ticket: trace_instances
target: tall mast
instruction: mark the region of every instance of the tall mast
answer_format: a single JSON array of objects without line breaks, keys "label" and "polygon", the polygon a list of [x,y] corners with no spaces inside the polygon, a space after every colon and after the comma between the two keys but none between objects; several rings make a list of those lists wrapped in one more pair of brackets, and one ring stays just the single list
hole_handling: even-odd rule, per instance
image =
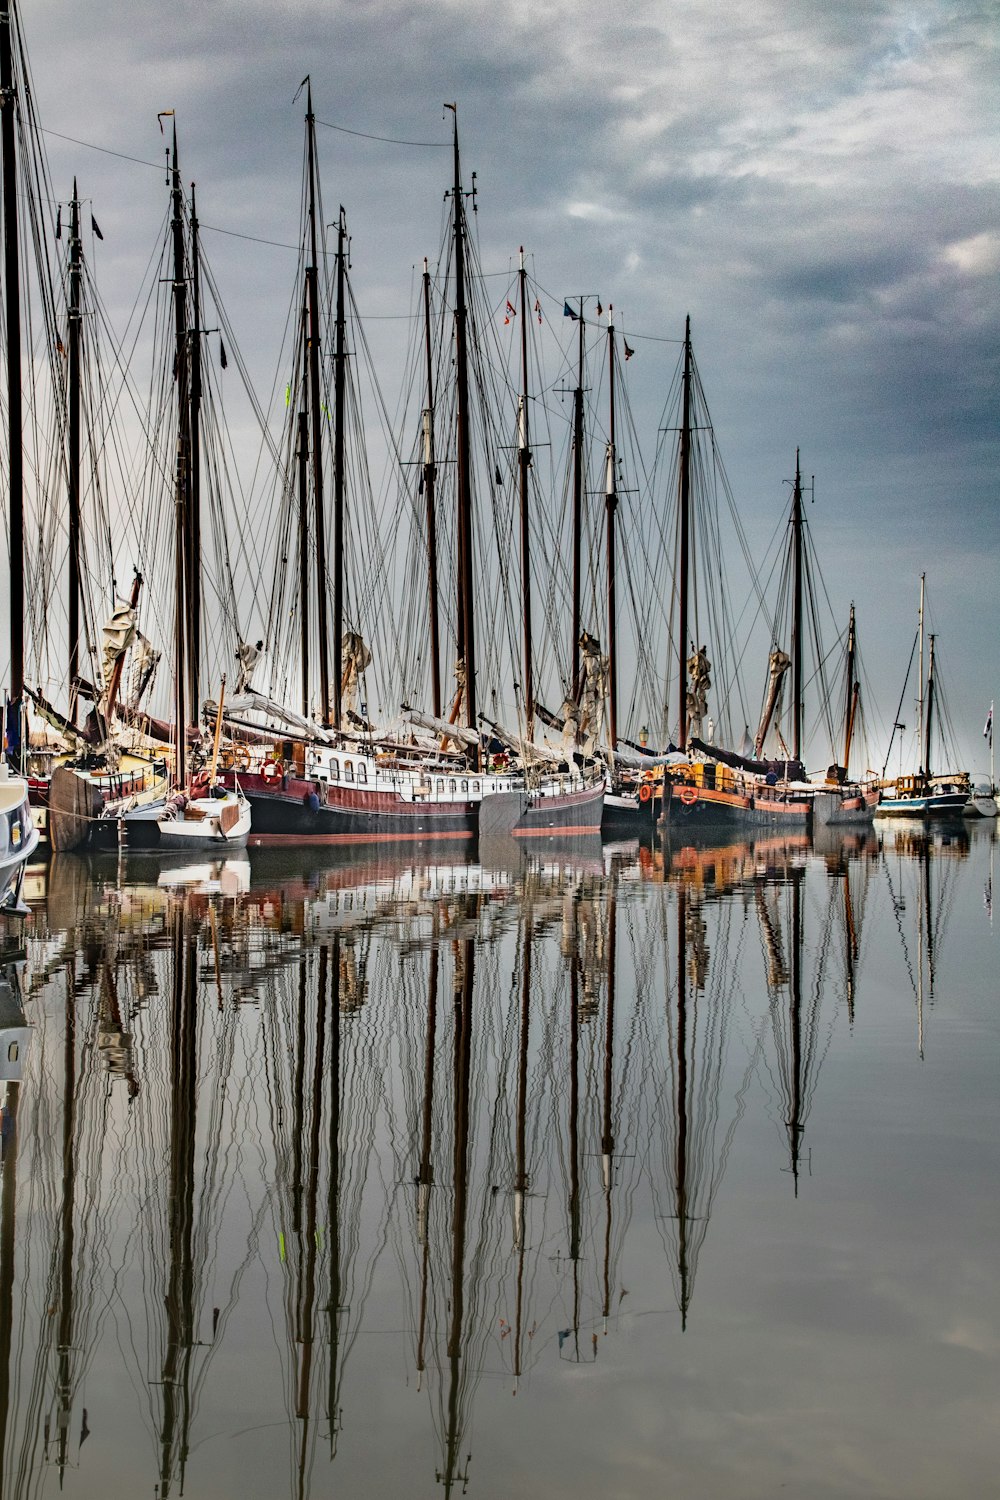
[{"label": "tall mast", "polygon": [[345,439],[346,345],[345,294],[346,259],[346,226],[344,209],[341,205],[338,217],[336,267],[336,313],[334,383],[335,406],[334,435],[334,551],[333,572],[334,594],[334,626],[333,649],[334,683],[333,722],[337,731],[342,728],[344,579]]},{"label": "tall mast", "polygon": [[80,412],[81,374],[81,308],[82,250],[77,182],[74,178],[71,214],[69,266],[68,389],[68,482],[67,491],[68,513],[68,665],[69,695],[68,718],[73,725],[76,721],[80,651],[81,420]]},{"label": "tall mast", "polygon": [[176,122],[173,128],[171,169],[175,367],[178,423],[175,476],[175,750],[176,755],[175,780],[182,785],[186,777],[185,752],[186,703],[185,690],[186,665],[187,547],[188,534],[190,405],[188,359],[187,289],[185,275],[183,201],[178,161]]},{"label": "tall mast", "polygon": [[303,408],[297,415],[297,463],[299,526],[299,566],[300,662],[302,697],[302,711],[304,718],[309,716],[309,634],[308,581],[309,455],[308,414]]},{"label": "tall mast", "polygon": [[465,284],[465,210],[461,175],[456,106],[450,105],[455,114],[453,148],[454,177],[453,183],[454,241],[456,293],[455,308],[456,358],[456,409],[458,489],[457,495],[458,589],[457,609],[459,658],[463,666],[467,727],[477,732],[476,675],[472,533],[473,529],[469,410],[466,289]]},{"label": "tall mast", "polygon": [[935,634],[930,634],[929,639],[929,656],[926,692],[926,706],[924,728],[923,769],[924,774],[929,781],[931,775],[931,744],[934,698],[934,650]]},{"label": "tall mast", "polygon": [[843,763],[844,769],[848,767],[859,692],[859,685],[856,678],[856,648],[855,611],[853,601],[850,608],[847,662],[847,686],[845,720],[845,734]]},{"label": "tall mast", "polygon": [[[925,585],[925,573],[920,574],[920,597],[918,617],[918,698],[917,702],[918,720],[918,756],[923,756],[924,736],[924,609]],[[925,772],[926,766],[922,763],[919,768],[921,776]]]},{"label": "tall mast", "polygon": [[801,759],[802,739],[802,707],[803,647],[802,633],[803,613],[802,584],[802,497],[799,452],[797,448],[796,455],[796,467],[792,509],[793,587],[792,658],[793,712],[792,758],[797,761]]},{"label": "tall mast", "polygon": [[424,258],[423,286],[427,403],[422,415],[423,464],[422,472],[427,520],[432,711],[439,718],[442,712],[440,654],[438,575],[435,492],[436,488],[436,468],[434,438],[434,389],[431,328],[430,277],[427,258]]},{"label": "tall mast", "polygon": [[678,650],[679,671],[678,676],[678,748],[684,752],[687,741],[687,682],[686,675],[689,601],[690,533],[690,446],[691,424],[690,413],[691,359],[690,315],[685,322],[684,359],[682,382],[682,421],[679,456],[679,510],[680,532]]},{"label": "tall mast", "polygon": [[529,474],[532,458],[529,442],[528,401],[528,383],[526,275],[523,248],[521,246],[519,274],[521,317],[520,335],[522,387],[519,399],[518,420],[518,456],[519,478],[523,626],[523,682],[525,725],[525,738],[529,744],[533,739],[535,710],[533,676],[531,617],[531,584],[529,528]]},{"label": "tall mast", "polygon": [[2,197],[4,244],[4,303],[6,334],[9,496],[10,645],[11,653],[10,696],[13,709],[18,712],[24,689],[24,494],[23,477],[20,283],[16,148],[15,144],[18,98],[14,75],[13,0],[0,0],[0,150],[2,154]]},{"label": "tall mast", "polygon": [[613,762],[617,741],[617,653],[616,630],[616,514],[618,502],[617,485],[615,387],[615,347],[612,311],[609,307],[608,346],[609,374],[609,439],[606,451],[605,494],[606,514],[608,659],[609,663],[608,684],[608,710],[609,750]]},{"label": "tall mast", "polygon": [[201,540],[200,517],[200,439],[202,393],[201,342],[200,253],[195,188],[192,182],[190,199],[191,231],[192,326],[189,334],[190,366],[190,466],[187,530],[188,695],[193,711],[197,714],[200,697],[201,657]]},{"label": "tall mast", "polygon": [[330,727],[330,689],[326,570],[326,537],[323,504],[322,415],[320,369],[320,317],[318,271],[317,195],[317,172],[315,146],[315,119],[312,108],[311,83],[307,82],[308,225],[309,237],[306,283],[308,315],[307,366],[311,428],[314,512],[315,516],[320,687],[320,720],[324,728]]},{"label": "tall mast", "polygon": [[582,548],[584,475],[584,389],[585,323],[583,314],[584,300],[581,295],[578,325],[579,339],[578,362],[578,383],[574,393],[573,482],[573,523],[572,546],[573,587],[571,637],[571,693],[575,699],[580,691],[580,651],[582,592],[581,558]]}]

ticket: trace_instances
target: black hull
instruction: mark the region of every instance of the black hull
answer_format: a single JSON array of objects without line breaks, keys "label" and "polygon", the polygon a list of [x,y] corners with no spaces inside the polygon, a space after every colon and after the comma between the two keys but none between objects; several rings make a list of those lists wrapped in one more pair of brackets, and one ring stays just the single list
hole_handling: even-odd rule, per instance
[{"label": "black hull", "polygon": [[474,804],[467,802],[411,802],[390,793],[327,786],[321,797],[314,782],[288,778],[278,787],[268,786],[260,775],[248,775],[239,777],[240,786],[251,805],[252,821],[249,846],[291,844],[337,844],[465,842],[474,838],[476,824]]},{"label": "black hull", "polygon": [[652,792],[645,802],[636,798],[627,798],[615,793],[606,794],[601,824],[602,833],[615,837],[626,836],[640,837],[654,833],[661,814],[662,800],[660,792]]}]

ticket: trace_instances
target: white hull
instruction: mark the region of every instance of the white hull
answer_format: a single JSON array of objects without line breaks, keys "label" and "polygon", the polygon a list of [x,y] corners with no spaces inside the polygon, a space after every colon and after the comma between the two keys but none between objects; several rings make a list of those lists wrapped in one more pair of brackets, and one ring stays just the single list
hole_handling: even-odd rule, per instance
[{"label": "white hull", "polygon": [[38,831],[34,824],[29,803],[29,787],[26,779],[11,775],[5,762],[0,764],[0,911],[23,915],[27,913],[19,898],[26,864],[40,841]]},{"label": "white hull", "polygon": [[215,852],[246,848],[251,826],[250,805],[241,794],[228,793],[225,797],[175,798],[168,800],[167,813],[156,820],[159,837],[156,847],[165,852],[211,850]]}]

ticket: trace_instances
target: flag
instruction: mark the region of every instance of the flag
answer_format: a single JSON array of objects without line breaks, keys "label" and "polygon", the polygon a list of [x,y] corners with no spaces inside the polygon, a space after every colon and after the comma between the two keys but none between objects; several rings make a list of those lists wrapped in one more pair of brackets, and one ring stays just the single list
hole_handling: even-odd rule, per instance
[{"label": "flag", "polygon": [[56,238],[57,240],[61,239],[62,230],[61,215],[61,205],[59,205],[57,209],[56,234]]},{"label": "flag", "polygon": [[221,369],[226,370],[228,362],[225,349],[222,340],[220,339],[219,353],[220,355],[220,363]]},{"label": "flag", "polygon": [[599,299],[598,299],[596,307],[596,312],[598,317],[601,317],[603,314],[603,307]]},{"label": "flag", "polygon": [[564,316],[573,319],[575,322],[579,320],[578,314],[570,307],[568,301],[564,301]]},{"label": "flag", "polygon": [[623,336],[624,357],[627,362],[633,355],[635,351],[627,343]]},{"label": "flag", "polygon": [[993,715],[993,707],[992,703],[988,712],[983,732],[984,738],[986,738],[992,749]]},{"label": "flag", "polygon": [[506,302],[506,311],[504,320],[504,324],[507,325],[511,322],[512,317],[516,317],[516,310],[508,298]]},{"label": "flag", "polygon": [[536,314],[539,325],[542,325],[542,312],[539,299],[536,298],[534,306],[534,310]]},{"label": "flag", "polygon": [[103,235],[93,215],[91,215],[91,220],[92,230],[97,239],[103,240]]}]

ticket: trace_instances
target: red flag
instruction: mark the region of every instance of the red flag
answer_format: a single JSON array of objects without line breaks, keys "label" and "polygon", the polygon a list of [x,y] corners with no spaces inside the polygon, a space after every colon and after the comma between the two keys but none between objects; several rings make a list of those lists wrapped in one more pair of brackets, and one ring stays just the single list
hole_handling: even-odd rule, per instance
[{"label": "red flag", "polygon": [[535,313],[536,311],[538,323],[542,324],[542,312],[539,300],[536,298],[534,306]]},{"label": "red flag", "polygon": [[633,348],[631,348],[623,338],[624,356],[626,361],[630,359],[635,352]]},{"label": "red flag", "polygon": [[599,299],[598,299],[596,307],[596,313],[599,318],[603,315],[603,307]]},{"label": "red flag", "polygon": [[504,320],[504,324],[507,325],[511,322],[511,318],[516,316],[516,310],[508,298],[506,302],[506,314]]}]

